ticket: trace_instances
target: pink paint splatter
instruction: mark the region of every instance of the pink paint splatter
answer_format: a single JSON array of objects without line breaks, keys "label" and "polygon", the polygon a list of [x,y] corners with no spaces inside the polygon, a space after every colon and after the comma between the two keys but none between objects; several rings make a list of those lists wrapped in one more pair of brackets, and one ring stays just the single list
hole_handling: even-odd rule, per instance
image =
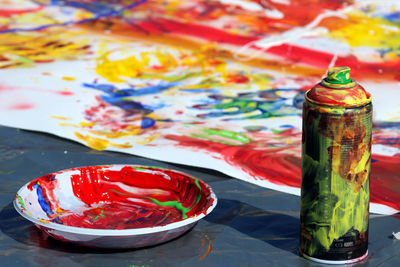
[{"label": "pink paint splatter", "polygon": [[32,109],[34,106],[34,104],[30,103],[21,103],[13,105],[8,108],[10,110],[25,110]]},{"label": "pink paint splatter", "polygon": [[9,91],[10,91],[15,89],[15,87],[7,85],[4,85],[0,84],[0,92]]},{"label": "pink paint splatter", "polygon": [[74,93],[69,91],[57,91],[56,93],[60,95],[69,96],[74,95]]}]

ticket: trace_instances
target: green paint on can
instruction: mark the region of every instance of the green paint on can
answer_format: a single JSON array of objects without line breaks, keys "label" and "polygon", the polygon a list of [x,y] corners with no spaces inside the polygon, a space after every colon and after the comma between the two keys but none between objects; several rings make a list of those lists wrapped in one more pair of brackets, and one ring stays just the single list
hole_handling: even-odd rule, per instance
[{"label": "green paint on can", "polygon": [[307,96],[303,108],[302,172],[300,230],[300,252],[304,257],[327,261],[346,261],[350,262],[361,258],[367,253],[368,243],[369,198],[370,192],[369,182],[371,155],[372,103],[364,104],[357,107],[327,106],[322,103],[316,104],[308,101]]}]

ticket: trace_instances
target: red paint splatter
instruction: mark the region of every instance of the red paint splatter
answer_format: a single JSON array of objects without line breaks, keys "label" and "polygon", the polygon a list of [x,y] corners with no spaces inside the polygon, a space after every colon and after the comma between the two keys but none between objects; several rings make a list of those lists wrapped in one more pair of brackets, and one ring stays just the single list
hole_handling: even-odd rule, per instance
[{"label": "red paint splatter", "polygon": [[56,61],[53,59],[44,59],[40,60],[34,60],[35,63],[50,63]]},{"label": "red paint splatter", "polygon": [[[210,196],[210,192],[206,185],[201,180],[196,184],[195,180],[184,174],[170,170],[160,169],[149,167],[143,167],[136,169],[129,166],[124,167],[120,170],[109,170],[99,166],[76,168],[81,173],[71,175],[71,183],[74,195],[87,205],[83,212],[66,214],[56,218],[55,222],[71,226],[102,229],[128,229],[158,226],[182,220],[183,212],[171,202],[178,203],[188,210],[184,214],[189,217],[198,214],[213,204]],[[55,175],[51,174],[34,180],[27,188],[33,191],[33,185],[39,183],[43,193],[43,198],[51,203],[51,207],[53,211],[57,210],[58,203],[52,198],[48,198],[49,194],[54,194],[55,186],[51,178]],[[162,206],[152,199],[168,204]]]},{"label": "red paint splatter", "polygon": [[[274,33],[288,30],[291,27],[302,26],[308,24],[318,15],[327,10],[337,10],[351,1],[342,1],[322,0],[318,1],[302,0],[291,0],[289,4],[275,3],[277,2],[266,0],[256,0],[254,4],[257,4],[265,10],[276,10],[283,15],[282,18],[271,18],[262,10],[257,11],[244,9],[239,5],[235,5],[235,3],[222,3],[215,1],[202,1],[178,6],[172,10],[168,10],[168,17],[173,17],[178,18],[182,21],[195,21],[206,24],[210,21],[215,21],[222,17],[226,18],[227,22],[220,25],[226,29],[237,29],[237,25],[248,28],[251,35],[261,35],[267,33]],[[149,2],[136,8],[139,10],[157,10],[158,15],[166,13],[165,10],[160,9],[159,4],[153,2]],[[150,24],[149,28],[153,30],[159,30],[156,26]],[[151,20],[155,19],[152,16]]]},{"label": "red paint splatter", "polygon": [[208,26],[197,24],[188,23],[184,23],[166,19],[157,18],[150,21],[146,21],[138,22],[136,26],[138,26],[147,32],[153,34],[160,34],[164,33],[177,34],[185,35],[220,43],[227,43],[235,45],[243,45],[253,41],[258,40],[258,38],[238,35],[233,34],[225,32],[225,31]]},{"label": "red paint splatter", "polygon": [[69,96],[74,95],[74,93],[69,91],[57,91],[56,93],[60,95]]},{"label": "red paint splatter", "polygon": [[9,91],[16,89],[16,87],[7,85],[4,85],[0,84],[0,92]]},{"label": "red paint splatter", "polygon": [[[279,148],[260,147],[256,142],[251,142],[241,146],[231,146],[206,140],[176,135],[167,135],[166,138],[177,142],[179,146],[188,147],[205,151],[219,155],[228,163],[233,166],[237,167],[257,179],[265,180],[278,185],[283,185],[300,188],[301,184],[301,155],[295,155],[289,152],[298,149],[298,145],[289,145]],[[382,204],[400,211],[400,175],[399,171],[400,161],[400,157],[392,157],[373,154],[372,157],[375,161],[371,165],[371,174],[370,178],[371,188],[371,202]]]},{"label": "red paint splatter", "polygon": [[177,141],[180,146],[195,148],[214,153],[220,154],[226,162],[233,166],[238,167],[252,176],[256,179],[260,179],[267,180],[275,184],[296,187],[300,187],[300,183],[301,171],[300,173],[301,158],[287,151],[290,151],[297,148],[297,145],[290,145],[279,148],[260,147],[259,143],[252,142],[239,146],[231,146],[206,140],[193,138],[184,136],[172,135],[167,135],[165,138]]},{"label": "red paint splatter", "polygon": [[10,17],[14,15],[17,15],[27,13],[35,12],[40,10],[44,8],[44,6],[39,6],[35,8],[25,9],[0,9],[0,16],[5,17]]},{"label": "red paint splatter", "polygon": [[34,106],[34,104],[28,103],[19,103],[21,104],[16,104],[9,107],[8,109],[11,110],[25,110],[32,109]]},{"label": "red paint splatter", "polygon": [[373,154],[372,157],[373,161],[371,165],[371,182],[370,186],[371,196],[371,202],[382,204],[393,208],[400,211],[400,176],[399,172],[400,162],[400,157],[392,156],[388,156]]},{"label": "red paint splatter", "polygon": [[[193,37],[212,42],[237,46],[242,46],[261,39],[260,37],[247,36],[230,33],[220,29],[209,26],[197,24],[180,22],[162,18],[153,18],[150,20],[135,23],[135,28],[139,27],[148,33],[157,35],[162,34],[181,35]],[[297,63],[304,64],[322,69],[327,69],[335,55],[329,53],[315,50],[293,45],[284,44],[272,47],[262,52],[278,56],[290,63]],[[400,61],[390,62],[379,62],[379,63],[359,61],[353,54],[348,56],[338,56],[336,62],[336,66],[349,66],[352,70],[352,76],[357,79],[364,78],[371,78],[394,77],[398,76],[398,69],[400,69]],[[260,51],[262,49],[253,45],[250,47]]]},{"label": "red paint splatter", "polygon": [[165,69],[165,66],[159,65],[154,65],[150,67],[151,69],[156,70],[161,70]]},{"label": "red paint splatter", "polygon": [[249,82],[249,78],[243,75],[239,74],[230,74],[229,76],[228,74],[226,78],[227,82],[236,83],[240,84],[241,83],[245,83]]}]

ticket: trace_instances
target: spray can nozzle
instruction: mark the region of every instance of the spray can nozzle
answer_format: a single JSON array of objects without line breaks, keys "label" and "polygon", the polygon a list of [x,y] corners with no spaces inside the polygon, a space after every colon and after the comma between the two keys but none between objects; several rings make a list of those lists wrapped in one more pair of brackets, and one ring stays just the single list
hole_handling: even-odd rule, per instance
[{"label": "spray can nozzle", "polygon": [[355,86],[355,81],[351,79],[350,74],[350,68],[348,67],[332,67],[334,68],[329,68],[327,75],[327,76],[322,82],[323,85],[329,88],[337,89],[341,89],[348,88]]}]

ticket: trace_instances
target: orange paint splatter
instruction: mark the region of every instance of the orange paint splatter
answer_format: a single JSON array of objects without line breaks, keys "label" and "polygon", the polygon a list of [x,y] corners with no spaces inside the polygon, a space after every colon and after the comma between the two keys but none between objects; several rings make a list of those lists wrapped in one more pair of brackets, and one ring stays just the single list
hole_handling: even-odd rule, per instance
[{"label": "orange paint splatter", "polygon": [[249,78],[243,75],[239,74],[228,74],[226,78],[227,82],[236,83],[245,83],[249,82]]},{"label": "orange paint splatter", "polygon": [[199,261],[203,259],[211,252],[212,248],[212,240],[210,240],[209,243],[208,248],[204,255],[202,256],[198,259]]}]

